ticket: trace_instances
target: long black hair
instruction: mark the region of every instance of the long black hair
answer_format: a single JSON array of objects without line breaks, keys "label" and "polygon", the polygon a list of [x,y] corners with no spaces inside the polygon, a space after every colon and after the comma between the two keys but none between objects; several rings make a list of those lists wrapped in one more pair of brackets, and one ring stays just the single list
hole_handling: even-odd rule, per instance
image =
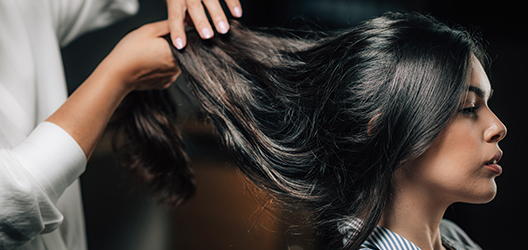
[{"label": "long black hair", "polygon": [[[216,35],[212,40],[203,41],[194,31],[188,33],[188,46],[180,52],[173,47],[173,53],[197,102],[213,124],[219,136],[232,152],[239,168],[256,183],[269,190],[286,206],[295,206],[314,213],[317,235],[327,249],[358,249],[376,226],[391,196],[393,172],[405,161],[415,159],[425,152],[455,114],[468,87],[470,59],[473,54],[484,63],[485,55],[477,37],[460,28],[451,28],[430,16],[412,13],[388,13],[351,29],[315,34],[311,36],[279,36],[247,29],[233,21],[228,35]],[[155,175],[189,168],[180,160],[174,165],[167,165],[163,168],[144,168]],[[130,119],[127,124],[119,121],[119,127],[129,127],[130,134],[142,127],[141,122],[145,114],[137,113],[138,119]],[[167,185],[170,194],[177,199],[189,197],[172,189],[174,185]],[[177,185],[191,183],[179,177]],[[129,100],[136,105],[142,106],[150,104]],[[141,151],[142,141],[137,141],[137,149]],[[181,147],[180,141],[172,149]]]}]

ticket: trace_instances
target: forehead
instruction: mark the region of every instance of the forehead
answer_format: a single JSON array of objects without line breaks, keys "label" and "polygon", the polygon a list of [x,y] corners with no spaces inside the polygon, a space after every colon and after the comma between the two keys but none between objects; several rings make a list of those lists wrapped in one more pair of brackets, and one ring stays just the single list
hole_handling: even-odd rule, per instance
[{"label": "forehead", "polygon": [[469,90],[475,93],[483,98],[483,99],[488,100],[490,96],[492,91],[490,83],[488,78],[481,64],[478,59],[474,56],[472,56],[471,63],[471,74],[470,85],[473,86]]}]

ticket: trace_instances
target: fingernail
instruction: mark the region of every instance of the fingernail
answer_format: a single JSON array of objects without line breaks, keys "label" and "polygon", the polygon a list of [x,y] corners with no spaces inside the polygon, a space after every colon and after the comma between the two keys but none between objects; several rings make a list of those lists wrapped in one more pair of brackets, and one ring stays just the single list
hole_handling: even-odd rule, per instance
[{"label": "fingernail", "polygon": [[211,30],[207,28],[203,28],[201,32],[204,39],[208,39],[212,37],[213,35],[211,31],[209,31]]},{"label": "fingernail", "polygon": [[228,32],[228,28],[226,22],[222,21],[220,21],[220,23],[219,21],[217,25],[218,31],[219,33],[224,34]]},{"label": "fingernail", "polygon": [[233,9],[234,16],[238,18],[240,18],[242,16],[242,12],[240,7],[239,6],[235,6]]},{"label": "fingernail", "polygon": [[183,49],[184,45],[183,43],[183,39],[179,37],[175,39],[174,43],[177,49],[179,50]]}]

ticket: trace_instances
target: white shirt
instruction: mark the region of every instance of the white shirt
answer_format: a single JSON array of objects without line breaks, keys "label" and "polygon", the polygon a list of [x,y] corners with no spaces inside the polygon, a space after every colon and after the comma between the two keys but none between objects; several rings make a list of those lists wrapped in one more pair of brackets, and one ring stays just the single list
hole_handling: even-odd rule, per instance
[{"label": "white shirt", "polygon": [[[85,168],[86,160],[84,153],[71,136],[55,124],[43,121],[53,113],[67,98],[67,93],[60,52],[60,48],[86,32],[102,27],[122,18],[137,13],[138,5],[137,0],[0,0],[0,249],[46,249],[45,244],[63,244],[67,249],[78,250],[86,249],[84,225],[78,178]],[[47,249],[57,247],[48,245]]]}]

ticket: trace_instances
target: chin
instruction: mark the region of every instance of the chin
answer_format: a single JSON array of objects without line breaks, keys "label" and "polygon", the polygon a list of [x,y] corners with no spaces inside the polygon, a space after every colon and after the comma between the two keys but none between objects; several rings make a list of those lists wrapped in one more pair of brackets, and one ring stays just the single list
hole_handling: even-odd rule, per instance
[{"label": "chin", "polygon": [[490,183],[481,189],[471,195],[473,197],[468,197],[468,199],[464,202],[468,203],[475,204],[485,204],[491,202],[495,197],[497,193],[497,186],[493,178]]}]

